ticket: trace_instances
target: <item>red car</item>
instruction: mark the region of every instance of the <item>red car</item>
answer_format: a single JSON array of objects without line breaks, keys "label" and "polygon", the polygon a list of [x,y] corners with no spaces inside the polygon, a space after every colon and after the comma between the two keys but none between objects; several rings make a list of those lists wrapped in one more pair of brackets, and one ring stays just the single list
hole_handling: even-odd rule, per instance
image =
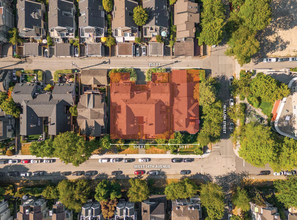
[{"label": "red car", "polygon": [[137,175],[141,175],[145,174],[145,171],[141,170],[138,170],[134,171],[134,174]]},{"label": "red car", "polygon": [[20,162],[22,163],[30,163],[31,161],[27,159],[25,159]]}]

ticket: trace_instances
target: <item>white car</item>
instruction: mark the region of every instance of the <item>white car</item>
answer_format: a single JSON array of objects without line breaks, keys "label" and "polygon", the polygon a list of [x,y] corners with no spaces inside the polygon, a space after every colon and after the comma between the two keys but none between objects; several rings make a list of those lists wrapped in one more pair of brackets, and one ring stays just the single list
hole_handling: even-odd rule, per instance
[{"label": "white car", "polygon": [[150,162],[151,159],[149,158],[139,158],[139,162]]},{"label": "white car", "polygon": [[17,159],[12,159],[8,160],[9,165],[10,164],[14,164],[19,163],[19,160]]},{"label": "white car", "polygon": [[120,162],[124,159],[120,158],[113,158],[111,159],[110,160],[111,164],[112,163]]},{"label": "white car", "polygon": [[20,175],[22,177],[27,177],[31,176],[31,173],[29,172],[21,172]]},{"label": "white car", "polygon": [[229,104],[232,108],[234,105],[234,99],[232,97],[229,101]]},{"label": "white car", "polygon": [[291,57],[290,56],[289,61],[297,61],[297,57]]},{"label": "white car", "polygon": [[31,163],[40,163],[42,161],[38,159],[33,159],[32,158]]},{"label": "white car", "polygon": [[276,176],[283,175],[283,174],[282,170],[281,172],[274,172],[275,177]]},{"label": "white car", "polygon": [[53,163],[55,161],[52,159],[45,159],[44,158],[43,163]]},{"label": "white car", "polygon": [[103,159],[99,159],[98,162],[101,163],[105,163],[109,162],[109,159],[107,158],[101,158]]},{"label": "white car", "polygon": [[263,62],[277,62],[278,60],[278,58],[265,58],[264,57]]}]

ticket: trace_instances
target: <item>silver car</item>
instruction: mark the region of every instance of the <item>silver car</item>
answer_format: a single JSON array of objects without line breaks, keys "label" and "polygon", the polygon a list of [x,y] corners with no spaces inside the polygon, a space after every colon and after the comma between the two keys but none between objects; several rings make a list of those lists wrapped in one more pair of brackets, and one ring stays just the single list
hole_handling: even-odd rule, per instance
[{"label": "silver car", "polygon": [[277,62],[278,60],[278,58],[265,58],[264,57],[263,62]]},{"label": "silver car", "polygon": [[291,57],[290,56],[289,61],[297,61],[297,57]]},{"label": "silver car", "polygon": [[52,159],[45,159],[44,158],[43,163],[53,163],[55,161]]},{"label": "silver car", "polygon": [[8,163],[11,164],[15,164],[20,162],[20,160],[16,159],[12,159],[8,160]]},{"label": "silver car", "polygon": [[150,162],[151,159],[149,158],[139,158],[139,162]]}]

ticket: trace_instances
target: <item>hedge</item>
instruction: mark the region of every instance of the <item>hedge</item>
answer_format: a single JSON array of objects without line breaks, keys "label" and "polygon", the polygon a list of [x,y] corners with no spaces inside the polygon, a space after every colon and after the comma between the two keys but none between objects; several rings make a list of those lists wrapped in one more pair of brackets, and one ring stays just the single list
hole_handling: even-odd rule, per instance
[{"label": "hedge", "polygon": [[41,70],[24,70],[23,72],[27,74],[37,74],[38,78],[38,81],[42,81],[43,79],[43,71]]},{"label": "hedge", "polygon": [[66,69],[64,70],[58,70],[54,72],[54,80],[56,83],[59,79],[59,74],[65,74],[63,75],[73,73],[73,70],[71,69]]},{"label": "hedge", "polygon": [[130,73],[130,81],[134,81],[133,82],[137,81],[137,75],[135,69],[131,68],[121,68],[117,69],[113,69],[109,72],[109,76],[110,78],[110,73]]},{"label": "hedge", "polygon": [[290,71],[297,72],[297,67],[293,68],[290,68]]},{"label": "hedge", "polygon": [[165,73],[166,71],[166,69],[164,68],[151,68],[147,70],[145,76],[146,74],[146,81],[148,81],[148,82],[152,80],[152,73]]}]

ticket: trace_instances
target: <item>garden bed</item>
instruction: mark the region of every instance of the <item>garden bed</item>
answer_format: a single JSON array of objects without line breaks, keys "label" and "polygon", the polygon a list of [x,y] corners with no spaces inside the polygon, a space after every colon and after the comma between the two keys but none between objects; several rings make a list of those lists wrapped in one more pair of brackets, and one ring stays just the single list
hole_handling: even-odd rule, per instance
[{"label": "garden bed", "polygon": [[145,150],[145,153],[148,154],[166,154],[167,150],[165,149],[161,149],[153,146],[151,147],[150,148],[150,149]]},{"label": "garden bed", "polygon": [[22,144],[21,151],[22,155],[31,155],[30,150],[30,145],[32,144],[29,143],[27,144]]}]

